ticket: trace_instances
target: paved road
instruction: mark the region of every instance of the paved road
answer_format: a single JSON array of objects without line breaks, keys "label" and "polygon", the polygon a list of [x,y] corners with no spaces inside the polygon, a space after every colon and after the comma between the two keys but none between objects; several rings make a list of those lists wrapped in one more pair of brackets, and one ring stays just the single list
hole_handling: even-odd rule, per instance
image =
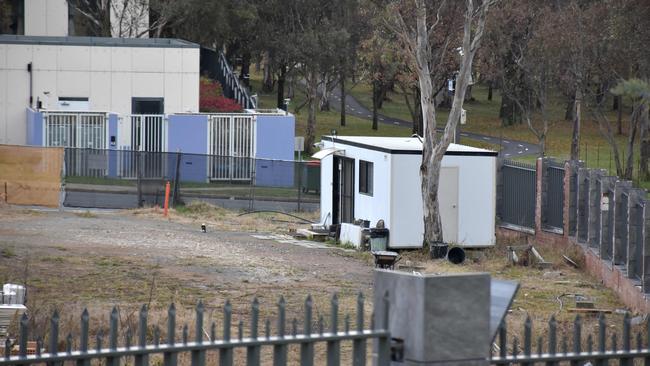
[{"label": "paved road", "polygon": [[[461,132],[461,136],[467,138],[492,144],[502,146],[500,156],[507,158],[512,158],[529,155],[537,155],[539,152],[539,147],[535,144],[519,141],[515,141],[507,139],[468,132]],[[346,97],[346,114],[365,119],[372,120],[372,112],[352,96],[348,94]],[[379,114],[378,117],[380,123],[388,124],[411,128],[412,122]],[[335,88],[330,97],[330,106],[335,110],[340,111],[340,89]]]},{"label": "paved road", "polygon": [[[66,190],[66,195],[64,205],[67,207],[92,208],[117,209],[129,209],[138,207],[137,194],[122,192],[97,192]],[[298,205],[296,201],[271,201],[255,199],[253,206],[253,210],[274,210],[288,212],[292,212],[297,211]],[[191,197],[184,200],[191,201],[196,199],[229,209],[240,210],[248,210],[250,207],[250,200],[242,199],[210,198],[197,198]],[[302,202],[300,208],[304,211],[315,211],[319,209],[319,203]],[[144,196],[146,202],[155,202],[155,197]]]}]

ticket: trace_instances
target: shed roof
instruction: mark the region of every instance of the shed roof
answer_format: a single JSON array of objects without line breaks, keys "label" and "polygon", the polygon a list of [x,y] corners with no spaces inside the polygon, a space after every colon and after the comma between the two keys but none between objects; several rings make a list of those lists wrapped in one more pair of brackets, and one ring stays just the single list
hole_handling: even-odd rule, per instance
[{"label": "shed roof", "polygon": [[85,37],[71,36],[67,37],[45,36],[4,35],[0,35],[0,44],[23,44],[46,45],[91,46],[118,47],[144,47],[167,48],[199,48],[199,45],[185,40],[168,38],[122,38],[100,37]]},{"label": "shed roof", "polygon": [[[411,154],[418,155],[422,154],[422,144],[420,139],[416,137],[386,137],[364,136],[322,136],[321,140],[330,141],[335,143],[363,148],[394,154]],[[499,154],[495,151],[452,143],[449,146],[445,155],[494,156]]]}]

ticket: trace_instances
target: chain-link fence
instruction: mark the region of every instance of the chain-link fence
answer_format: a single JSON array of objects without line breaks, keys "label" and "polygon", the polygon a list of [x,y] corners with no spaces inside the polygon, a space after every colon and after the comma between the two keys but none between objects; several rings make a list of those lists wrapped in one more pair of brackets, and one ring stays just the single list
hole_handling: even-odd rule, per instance
[{"label": "chain-link fence", "polygon": [[75,149],[70,148],[65,150],[65,205],[77,207],[128,208],[156,205],[161,205],[164,200],[165,184],[170,181],[172,204],[178,204],[201,201],[231,209],[248,211],[265,210],[289,212],[294,211],[315,211],[319,209],[320,191],[320,165],[318,161],[287,161],[194,154],[149,152],[118,150]]}]

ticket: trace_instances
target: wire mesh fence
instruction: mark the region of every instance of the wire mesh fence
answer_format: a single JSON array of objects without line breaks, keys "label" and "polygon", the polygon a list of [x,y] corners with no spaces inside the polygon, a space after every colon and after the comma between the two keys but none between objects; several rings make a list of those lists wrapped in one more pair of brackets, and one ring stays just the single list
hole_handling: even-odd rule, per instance
[{"label": "wire mesh fence", "polygon": [[318,211],[320,204],[320,163],[316,161],[290,161],[197,154],[133,151],[129,150],[105,150],[68,148],[65,152],[65,195],[64,205],[79,207],[130,208],[161,204],[164,200],[165,184],[171,182],[171,204],[181,204],[193,201],[201,201],[231,209],[248,211],[267,210],[287,212],[294,211]]}]

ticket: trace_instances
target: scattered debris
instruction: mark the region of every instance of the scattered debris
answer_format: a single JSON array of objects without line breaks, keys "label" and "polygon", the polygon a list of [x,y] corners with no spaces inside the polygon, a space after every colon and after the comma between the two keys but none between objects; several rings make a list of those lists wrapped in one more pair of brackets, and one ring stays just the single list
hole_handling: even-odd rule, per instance
[{"label": "scattered debris", "polygon": [[372,254],[374,256],[375,266],[377,268],[390,269],[394,269],[395,264],[402,258],[398,253],[390,251],[373,251]]},{"label": "scattered debris", "polygon": [[560,271],[547,271],[549,272],[544,272],[542,276],[544,277],[542,278],[552,278],[559,277],[565,275]]},{"label": "scattered debris", "polygon": [[597,314],[603,313],[606,314],[611,314],[613,311],[610,309],[605,309],[591,308],[593,309],[585,308],[567,308],[568,313],[569,312],[576,313]]},{"label": "scattered debris", "polygon": [[509,263],[516,265],[528,266],[533,265],[540,268],[546,268],[551,267],[552,263],[546,261],[536,249],[533,245],[519,245],[517,246],[507,246],[508,256],[507,258]]},{"label": "scattered debris", "polygon": [[647,315],[638,315],[640,316],[632,317],[630,320],[631,325],[635,326],[638,325],[646,323]]},{"label": "scattered debris", "polygon": [[562,256],[566,263],[577,269],[578,268],[579,268],[578,264],[570,258],[565,255],[562,255]]},{"label": "scattered debris", "polygon": [[595,307],[595,305],[593,301],[585,299],[581,300],[576,299],[576,308],[585,309],[594,309]]},{"label": "scattered debris", "polygon": [[[332,247],[316,242],[311,241],[307,240],[300,240],[288,235],[274,234],[269,235],[251,235],[251,237],[262,240],[271,240],[276,241],[280,243],[290,244],[304,247],[308,248],[319,249],[332,249]],[[353,250],[349,250],[341,248],[341,250],[350,251],[355,251]]]},{"label": "scattered debris", "polygon": [[301,228],[303,229],[298,229],[296,233],[301,236],[307,239],[311,240],[324,241],[328,238],[329,234],[329,231],[325,230],[317,229],[307,229]]}]

